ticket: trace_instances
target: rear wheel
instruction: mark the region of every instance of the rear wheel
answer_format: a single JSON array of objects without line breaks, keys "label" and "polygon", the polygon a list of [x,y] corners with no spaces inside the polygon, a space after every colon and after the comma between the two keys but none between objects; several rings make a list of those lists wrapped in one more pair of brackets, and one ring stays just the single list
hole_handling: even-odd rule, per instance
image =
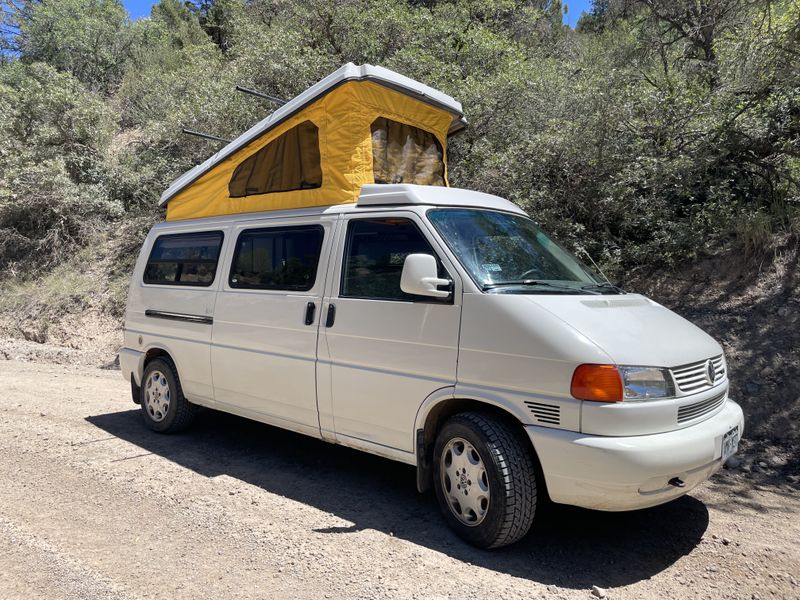
[{"label": "rear wheel", "polygon": [[525,536],[531,526],[536,508],[537,495],[535,471],[531,455],[519,432],[502,420],[488,414],[468,412],[456,415],[447,420],[438,434],[434,450],[434,485],[441,510],[450,527],[462,538],[474,545],[485,548],[499,547],[513,543]]},{"label": "rear wheel", "polygon": [[144,371],[140,388],[140,401],[143,418],[148,427],[157,432],[166,433],[181,431],[190,425],[194,417],[196,406],[187,400],[183,394],[178,375],[173,363],[167,359],[157,358],[148,363]]}]

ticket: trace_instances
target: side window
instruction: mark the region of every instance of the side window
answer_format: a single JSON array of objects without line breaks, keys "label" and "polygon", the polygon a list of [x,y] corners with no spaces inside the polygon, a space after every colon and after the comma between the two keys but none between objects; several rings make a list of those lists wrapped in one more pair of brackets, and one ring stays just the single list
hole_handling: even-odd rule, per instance
[{"label": "side window", "polygon": [[229,280],[231,288],[309,291],[314,285],[324,232],[321,226],[293,227],[245,230],[238,237]]},{"label": "side window", "polygon": [[231,198],[276,192],[318,188],[322,185],[318,127],[310,121],[305,121],[286,132],[249,157],[237,166],[229,183],[229,194]]},{"label": "side window", "polygon": [[[414,253],[422,253],[436,256],[433,249],[413,222],[404,218],[355,219],[349,222],[346,242],[340,296],[373,299],[414,301],[420,297],[404,293],[400,288],[400,281],[404,262],[407,255]],[[440,264],[440,276],[447,276]]]},{"label": "side window", "polygon": [[143,280],[145,284],[165,285],[210,286],[214,281],[223,235],[222,231],[210,232],[164,235],[158,237],[153,246],[144,273]]},{"label": "side window", "polygon": [[434,134],[422,129],[379,116],[371,125],[373,161],[373,172],[375,183],[401,183],[444,186],[444,154],[442,146]]}]

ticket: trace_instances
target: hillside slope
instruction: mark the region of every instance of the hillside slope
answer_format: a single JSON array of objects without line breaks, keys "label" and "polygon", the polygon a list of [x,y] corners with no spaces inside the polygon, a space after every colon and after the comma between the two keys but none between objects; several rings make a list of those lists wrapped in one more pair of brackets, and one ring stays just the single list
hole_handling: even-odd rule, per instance
[{"label": "hillside slope", "polygon": [[[798,467],[800,458],[800,273],[798,244],[796,238],[778,238],[770,248],[758,254],[749,255],[733,250],[707,257],[674,270],[651,273],[639,272],[630,278],[629,288],[647,295],[679,313],[715,337],[724,347],[731,378],[731,396],[742,405],[747,419],[745,436],[757,445],[776,467]],[[770,444],[781,449],[769,449]]]},{"label": "hillside slope", "polygon": [[75,363],[87,366],[99,366],[112,363],[122,342],[122,324],[130,275],[146,232],[158,217],[152,215],[108,224],[105,229],[96,233],[88,246],[57,266],[34,278],[18,277],[0,278],[0,359],[35,360],[64,364]]}]

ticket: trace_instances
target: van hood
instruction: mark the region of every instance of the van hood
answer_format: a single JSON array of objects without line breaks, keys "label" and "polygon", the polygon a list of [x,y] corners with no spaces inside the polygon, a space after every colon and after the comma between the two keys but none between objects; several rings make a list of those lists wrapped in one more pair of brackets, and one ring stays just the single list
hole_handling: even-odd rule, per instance
[{"label": "van hood", "polygon": [[705,359],[722,354],[722,348],[716,341],[698,327],[661,305],[641,295],[635,294],[627,294],[619,296],[549,295],[525,295],[529,301],[544,309],[582,334],[602,349],[617,364],[668,367],[673,367]]}]

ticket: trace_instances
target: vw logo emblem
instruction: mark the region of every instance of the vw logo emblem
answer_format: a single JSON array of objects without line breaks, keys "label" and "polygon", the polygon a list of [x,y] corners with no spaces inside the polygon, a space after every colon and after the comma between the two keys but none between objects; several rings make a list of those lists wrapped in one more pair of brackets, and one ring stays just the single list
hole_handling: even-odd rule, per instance
[{"label": "vw logo emblem", "polygon": [[711,360],[709,359],[706,366],[707,372],[707,380],[709,384],[714,384],[716,377],[716,373],[715,368]]}]

